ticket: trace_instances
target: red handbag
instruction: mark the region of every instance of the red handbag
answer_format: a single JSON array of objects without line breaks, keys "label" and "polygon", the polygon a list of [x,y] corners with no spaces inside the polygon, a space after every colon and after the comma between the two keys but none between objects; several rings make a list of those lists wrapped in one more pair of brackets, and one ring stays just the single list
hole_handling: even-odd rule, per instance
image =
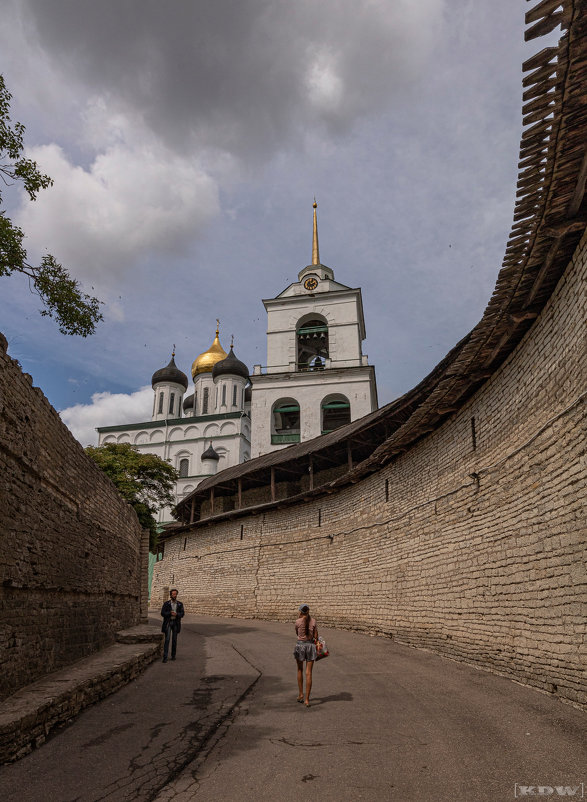
[{"label": "red handbag", "polygon": [[322,637],[318,637],[315,642],[317,652],[316,661],[318,661],[329,656],[329,651],[326,643]]}]

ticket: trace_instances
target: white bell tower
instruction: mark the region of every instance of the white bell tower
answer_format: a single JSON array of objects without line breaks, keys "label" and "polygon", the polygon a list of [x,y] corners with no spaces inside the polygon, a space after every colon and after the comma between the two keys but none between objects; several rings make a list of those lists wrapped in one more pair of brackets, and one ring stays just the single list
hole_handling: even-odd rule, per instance
[{"label": "white bell tower", "polygon": [[252,377],[251,417],[252,421],[252,457],[298,442],[305,441],[332,430],[367,414],[377,408],[375,371],[362,352],[362,343],[366,336],[360,288],[351,288],[335,281],[333,270],[320,262],[317,223],[317,204],[314,200],[312,262],[298,273],[298,279],[275,298],[262,301],[268,314],[267,335],[267,366],[255,365]]}]

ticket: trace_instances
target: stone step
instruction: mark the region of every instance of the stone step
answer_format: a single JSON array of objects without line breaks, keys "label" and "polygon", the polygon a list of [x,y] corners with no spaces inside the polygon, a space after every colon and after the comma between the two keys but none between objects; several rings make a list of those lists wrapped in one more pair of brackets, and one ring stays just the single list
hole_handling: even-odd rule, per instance
[{"label": "stone step", "polygon": [[154,627],[147,624],[143,624],[135,627],[120,631],[116,633],[116,642],[128,644],[149,643],[158,643],[162,640],[163,635],[159,627]]},{"label": "stone step", "polygon": [[162,654],[162,634],[157,627],[144,625],[118,633],[135,640],[116,643],[59,671],[54,672],[39,680],[19,690],[0,704],[0,764],[18,760],[43,743],[51,731],[71,722],[82,710],[113,693],[141,674],[144,669]]}]

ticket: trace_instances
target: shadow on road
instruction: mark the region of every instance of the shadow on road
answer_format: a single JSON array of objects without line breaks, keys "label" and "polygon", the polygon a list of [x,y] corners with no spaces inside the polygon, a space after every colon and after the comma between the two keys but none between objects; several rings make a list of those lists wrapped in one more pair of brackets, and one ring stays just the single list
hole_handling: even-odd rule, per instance
[{"label": "shadow on road", "polygon": [[328,703],[339,702],[353,702],[353,695],[349,692],[341,692],[341,693],[333,695],[322,697],[312,697],[311,702],[311,706],[315,706],[324,704]]},{"label": "shadow on road", "polygon": [[254,627],[225,624],[214,623],[208,624],[200,622],[190,622],[188,616],[182,626],[196,632],[204,637],[224,637],[230,635],[236,634],[240,635],[253,632],[257,633],[259,631]]}]

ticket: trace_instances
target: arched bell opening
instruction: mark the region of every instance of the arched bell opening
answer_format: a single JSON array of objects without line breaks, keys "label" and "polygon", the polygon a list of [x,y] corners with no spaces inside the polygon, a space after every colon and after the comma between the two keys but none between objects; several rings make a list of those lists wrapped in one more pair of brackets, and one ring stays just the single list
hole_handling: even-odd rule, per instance
[{"label": "arched bell opening", "polygon": [[322,317],[314,316],[309,319],[302,318],[298,323],[296,329],[297,363],[297,369],[301,371],[324,369],[329,354],[328,327],[326,319]]},{"label": "arched bell opening", "polygon": [[321,430],[322,434],[326,434],[351,422],[351,413],[349,399],[340,393],[335,395],[330,395],[324,398],[321,404],[321,422],[322,420]]},{"label": "arched bell opening", "polygon": [[300,407],[298,402],[292,398],[282,398],[275,403],[272,410],[272,422],[271,441],[272,445],[279,444],[287,444],[300,442]]}]

